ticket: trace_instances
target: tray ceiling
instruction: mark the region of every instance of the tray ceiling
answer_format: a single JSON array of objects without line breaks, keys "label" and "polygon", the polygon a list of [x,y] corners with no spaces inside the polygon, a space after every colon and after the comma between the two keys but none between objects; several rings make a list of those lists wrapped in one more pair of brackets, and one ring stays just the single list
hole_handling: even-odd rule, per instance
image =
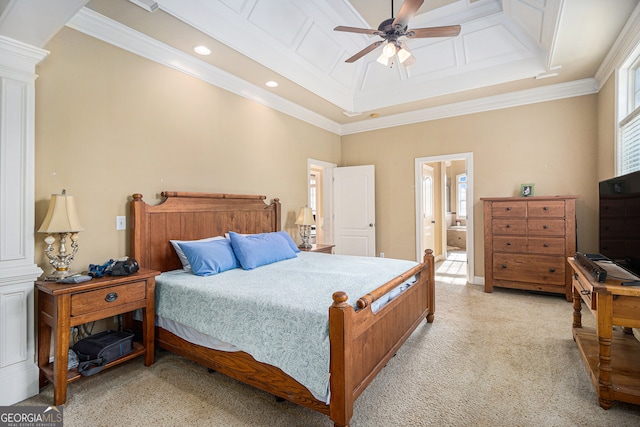
[{"label": "tray ceiling", "polygon": [[[57,0],[56,14],[44,7],[40,15],[35,7],[25,10],[25,2],[13,0],[0,3],[0,33],[42,47],[63,24],[145,57],[163,63],[298,116],[317,116],[310,120],[333,130],[352,124],[352,129],[375,113],[379,117],[399,117],[419,111],[499,96],[507,96],[535,89],[559,87],[566,92],[568,85],[579,87],[578,91],[595,92],[593,77],[639,0],[617,0],[613,11],[609,0],[427,0],[410,22],[409,28],[461,24],[461,34],[453,38],[411,39],[405,40],[416,60],[414,65],[386,67],[376,62],[380,47],[351,65],[343,61],[380,38],[376,36],[332,31],[338,25],[372,29],[391,16],[391,0],[129,0]],[[23,20],[32,14],[36,28],[47,28],[50,34],[33,35]],[[197,43],[211,47],[212,55],[199,57],[191,50]],[[266,89],[263,85],[266,80],[279,81],[279,88]],[[394,17],[403,1],[395,0]],[[400,122],[388,119],[388,125]]]}]

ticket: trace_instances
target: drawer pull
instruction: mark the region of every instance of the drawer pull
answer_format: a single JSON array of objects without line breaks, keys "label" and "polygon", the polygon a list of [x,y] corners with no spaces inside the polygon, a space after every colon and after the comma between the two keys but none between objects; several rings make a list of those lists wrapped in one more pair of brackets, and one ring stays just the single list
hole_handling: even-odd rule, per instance
[{"label": "drawer pull", "polygon": [[508,224],[507,223],[506,228],[510,228],[510,224]]},{"label": "drawer pull", "polygon": [[548,270],[552,273],[554,273],[556,271],[555,268],[551,268]]},{"label": "drawer pull", "polygon": [[105,300],[107,302],[113,302],[117,300],[118,296],[117,292],[111,292],[106,295]]},{"label": "drawer pull", "polygon": [[506,264],[502,264],[501,266],[504,270],[505,268],[506,270],[507,266]]},{"label": "drawer pull", "polygon": [[544,230],[545,229],[548,229],[549,228],[548,225],[543,225]]},{"label": "drawer pull", "polygon": [[549,246],[549,245],[545,243],[544,242],[543,247],[545,247],[545,248]]},{"label": "drawer pull", "polygon": [[590,295],[591,293],[591,291],[589,290],[580,290],[580,293],[583,295]]},{"label": "drawer pull", "polygon": [[511,207],[507,207],[506,210],[509,211],[511,210]]},{"label": "drawer pull", "polygon": [[549,209],[549,208],[545,206],[544,208],[543,206],[543,210],[546,211]]},{"label": "drawer pull", "polygon": [[511,242],[507,242],[506,244],[507,246],[511,246]]},{"label": "drawer pull", "polygon": [[574,273],[574,279],[578,279],[578,277],[579,277],[577,273]]}]

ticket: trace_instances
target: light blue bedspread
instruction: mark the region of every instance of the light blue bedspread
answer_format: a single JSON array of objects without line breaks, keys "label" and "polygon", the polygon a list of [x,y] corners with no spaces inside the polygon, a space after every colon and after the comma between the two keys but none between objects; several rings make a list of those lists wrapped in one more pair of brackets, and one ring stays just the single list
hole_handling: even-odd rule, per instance
[{"label": "light blue bedspread", "polygon": [[179,270],[162,273],[156,280],[156,314],[170,319],[231,344],[252,355],[256,360],[276,366],[305,386],[319,399],[328,402],[329,392],[329,364],[328,309],[332,302],[332,294],[336,291],[345,291],[349,297],[349,303],[354,306],[358,298],[415,266],[416,262],[396,259],[346,256],[302,252],[295,258],[260,267],[254,270],[233,269],[217,275],[201,277]]}]

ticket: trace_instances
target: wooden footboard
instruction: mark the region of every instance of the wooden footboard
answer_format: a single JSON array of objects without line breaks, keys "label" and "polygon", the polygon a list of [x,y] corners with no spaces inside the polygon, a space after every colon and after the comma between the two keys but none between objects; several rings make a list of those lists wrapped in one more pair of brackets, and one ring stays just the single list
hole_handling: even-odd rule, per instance
[{"label": "wooden footboard", "polygon": [[[419,277],[417,283],[374,314],[370,303],[357,311],[347,302],[347,295],[343,292],[336,292],[333,296],[334,303],[329,310],[329,316],[331,352],[331,391],[330,416],[336,426],[348,426],[353,413],[353,405],[356,399],[392,357],[421,322],[426,318],[428,322],[432,322],[435,310],[434,271],[434,258],[431,250],[427,250],[423,262],[418,269]],[[364,298],[373,303],[376,294],[383,295],[390,286],[386,284],[379,288],[380,292],[373,291]],[[398,284],[403,282],[413,271],[407,273],[397,280]]]},{"label": "wooden footboard", "polygon": [[[422,321],[432,322],[435,310],[434,256],[431,250],[427,250],[421,264],[357,300],[357,311],[348,302],[348,296],[343,292],[334,292],[332,305],[328,308],[330,344],[330,380],[331,396],[329,404],[319,401],[303,386],[278,368],[257,361],[248,353],[217,351],[188,342],[161,328],[156,328],[156,346],[169,350],[252,386],[329,416],[336,426],[347,427],[353,414],[354,402]],[[156,206],[147,205],[140,194],[135,194],[131,203],[131,256],[137,259],[141,267],[164,271],[180,268],[180,263],[169,242],[170,239],[191,240],[224,234],[227,230],[242,233],[256,233],[280,230],[280,205],[278,199],[267,205],[263,196],[197,193],[163,192],[164,202]],[[386,305],[376,313],[372,312],[372,303],[414,274],[419,276],[417,282]]]}]

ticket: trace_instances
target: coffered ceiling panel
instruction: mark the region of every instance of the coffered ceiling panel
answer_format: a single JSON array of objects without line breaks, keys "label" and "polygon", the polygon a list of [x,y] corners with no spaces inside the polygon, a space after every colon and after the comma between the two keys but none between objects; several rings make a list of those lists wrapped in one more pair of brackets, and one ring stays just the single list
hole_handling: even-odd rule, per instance
[{"label": "coffered ceiling panel", "polygon": [[257,1],[247,17],[247,23],[254,26],[275,39],[282,44],[284,48],[291,49],[295,49],[296,42],[310,20],[303,11],[298,7],[296,2],[288,1],[273,2],[263,1]]},{"label": "coffered ceiling panel", "polygon": [[493,59],[502,63],[507,62],[506,58],[513,58],[518,54],[527,52],[525,46],[519,41],[517,37],[502,25],[498,24],[493,26],[483,28],[473,32],[463,35],[466,64],[472,64]]}]

